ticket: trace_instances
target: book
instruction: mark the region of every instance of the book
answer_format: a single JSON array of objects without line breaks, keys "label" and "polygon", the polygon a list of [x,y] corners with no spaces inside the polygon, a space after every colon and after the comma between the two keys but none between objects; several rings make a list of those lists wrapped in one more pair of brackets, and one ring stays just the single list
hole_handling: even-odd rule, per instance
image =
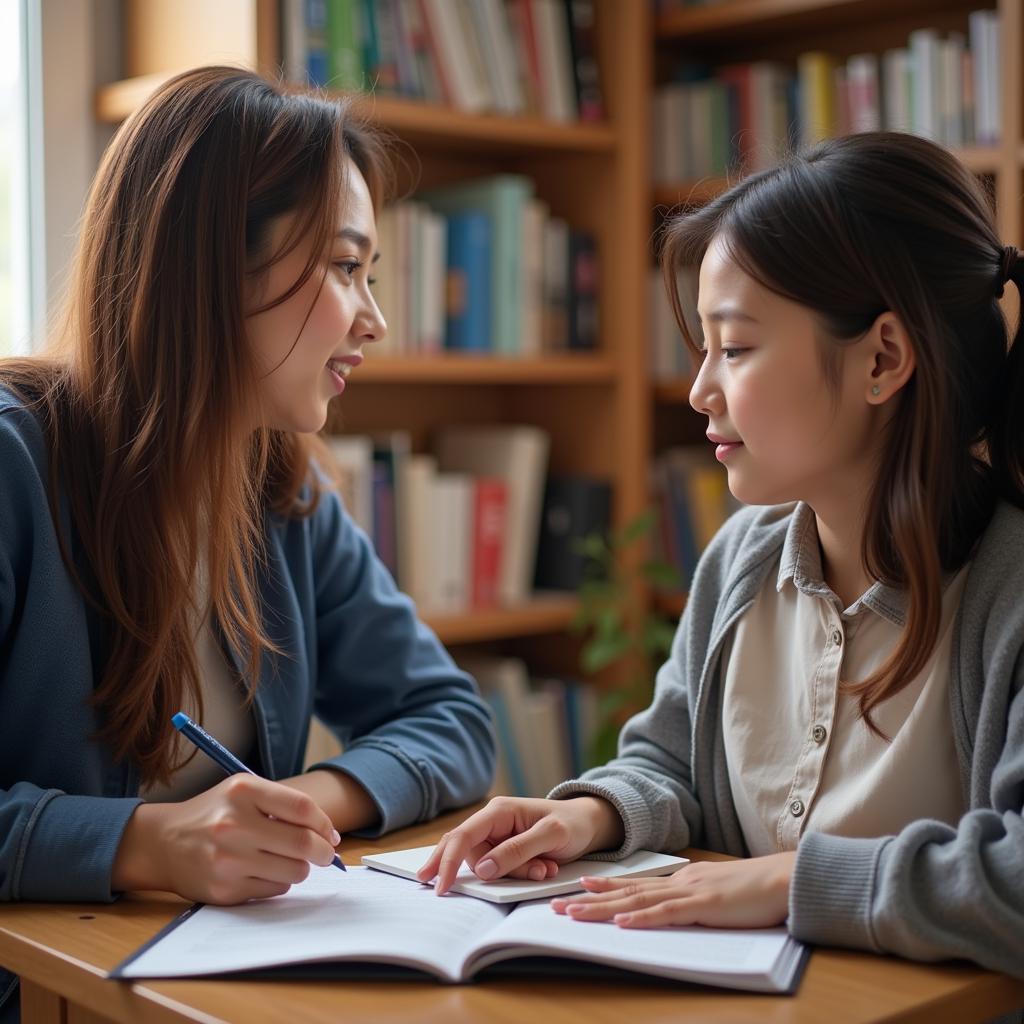
[{"label": "book", "polygon": [[553,912],[546,900],[504,905],[453,893],[439,899],[431,888],[364,867],[353,867],[346,873],[314,866],[306,880],[281,896],[230,907],[194,905],[109,973],[116,979],[194,977],[253,971],[272,977],[271,968],[305,965],[307,978],[315,970],[324,977],[380,975],[381,965],[394,965],[394,976],[430,976],[447,983],[464,983],[489,968],[497,975],[503,962],[520,974],[538,963],[521,958],[558,957],[558,971],[568,977],[578,970],[607,976],[611,967],[686,982],[765,992],[792,993],[797,986],[809,952],[782,928],[742,930],[700,928],[624,929],[605,923],[581,922]]},{"label": "book", "polygon": [[451,350],[485,352],[492,348],[492,220],[485,212],[472,210],[453,214],[447,218],[447,255],[445,347]]},{"label": "book", "polygon": [[534,426],[505,424],[488,427],[446,426],[439,431],[436,442],[439,468],[444,472],[457,472],[504,479],[507,491],[506,530],[499,591],[502,603],[512,605],[526,600],[530,593],[535,565],[544,481],[546,473],[550,440],[546,432]]},{"label": "book", "polygon": [[[689,862],[687,858],[640,850],[618,861],[580,859],[560,865],[556,876],[540,881],[512,878],[504,878],[488,881],[478,878],[468,866],[463,864],[450,891],[500,904],[521,902],[584,891],[579,879],[588,876],[627,878],[653,877],[671,874]],[[428,845],[419,847],[362,856],[363,866],[417,882],[416,872],[426,862],[435,847]]]},{"label": "book", "polygon": [[478,477],[475,481],[472,527],[471,560],[471,603],[474,608],[489,608],[498,606],[508,496],[506,483],[503,479],[488,477]]},{"label": "book", "polygon": [[546,483],[534,583],[537,589],[577,591],[586,579],[587,560],[580,548],[580,541],[593,534],[607,535],[610,527],[611,511],[611,484],[607,481],[586,476],[551,476]]},{"label": "book", "polygon": [[490,219],[492,235],[490,274],[490,304],[491,326],[489,334],[489,348],[504,355],[518,354],[521,336],[521,313],[523,301],[522,260],[524,205],[533,194],[533,185],[529,178],[514,174],[501,174],[472,180],[426,192],[420,197],[439,213],[449,216],[470,211],[484,212]]}]

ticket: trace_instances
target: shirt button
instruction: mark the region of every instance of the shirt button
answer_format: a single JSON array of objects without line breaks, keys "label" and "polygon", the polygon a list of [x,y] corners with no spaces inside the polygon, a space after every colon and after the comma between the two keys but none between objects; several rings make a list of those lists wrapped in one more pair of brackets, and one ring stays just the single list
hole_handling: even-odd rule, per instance
[{"label": "shirt button", "polygon": [[790,813],[795,817],[801,817],[805,811],[805,807],[803,801],[799,799],[794,799],[789,806]]},{"label": "shirt button", "polygon": [[837,646],[841,645],[843,637],[841,631],[838,629],[834,629],[831,635],[831,641],[833,645]]},{"label": "shirt button", "polygon": [[815,743],[819,744],[823,743],[827,735],[827,730],[821,725],[815,725],[812,730],[812,737]]}]

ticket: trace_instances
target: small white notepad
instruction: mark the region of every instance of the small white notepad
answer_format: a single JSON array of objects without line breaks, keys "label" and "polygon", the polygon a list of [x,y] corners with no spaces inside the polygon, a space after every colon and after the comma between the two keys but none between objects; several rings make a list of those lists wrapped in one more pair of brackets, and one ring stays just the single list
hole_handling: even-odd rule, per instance
[{"label": "small white notepad", "polygon": [[[485,881],[477,877],[467,865],[463,864],[450,890],[497,903],[511,903],[545,898],[583,890],[580,879],[584,876],[625,877],[646,877],[670,874],[689,861],[685,858],[646,851],[639,851],[616,862],[581,859],[561,865],[556,876],[542,881],[536,881],[507,878]],[[416,872],[427,860],[434,846],[423,847],[363,856],[362,863],[367,867],[417,881]]]}]

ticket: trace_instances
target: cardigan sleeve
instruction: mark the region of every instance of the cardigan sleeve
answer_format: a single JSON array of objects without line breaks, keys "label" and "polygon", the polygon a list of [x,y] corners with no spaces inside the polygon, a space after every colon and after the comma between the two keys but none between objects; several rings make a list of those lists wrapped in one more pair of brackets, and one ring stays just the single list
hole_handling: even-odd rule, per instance
[{"label": "cardigan sleeve", "polygon": [[345,771],[365,787],[380,810],[379,827],[363,834],[376,835],[436,816],[441,812],[483,798],[493,779],[496,749],[489,713],[471,677],[458,669],[433,632],[418,619],[412,600],[400,592],[363,531],[352,521],[334,490],[325,490],[312,522],[318,658],[314,703],[316,715],[342,739],[343,754],[314,766]]}]

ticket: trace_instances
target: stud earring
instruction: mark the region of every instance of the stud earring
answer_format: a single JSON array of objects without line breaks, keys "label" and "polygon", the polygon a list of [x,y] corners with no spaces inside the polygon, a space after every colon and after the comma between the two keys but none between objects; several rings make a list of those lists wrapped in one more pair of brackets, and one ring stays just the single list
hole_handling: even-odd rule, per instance
[{"label": "stud earring", "polygon": [[880,395],[881,391],[880,386],[876,385],[873,385],[871,391],[872,395],[876,396]]}]

